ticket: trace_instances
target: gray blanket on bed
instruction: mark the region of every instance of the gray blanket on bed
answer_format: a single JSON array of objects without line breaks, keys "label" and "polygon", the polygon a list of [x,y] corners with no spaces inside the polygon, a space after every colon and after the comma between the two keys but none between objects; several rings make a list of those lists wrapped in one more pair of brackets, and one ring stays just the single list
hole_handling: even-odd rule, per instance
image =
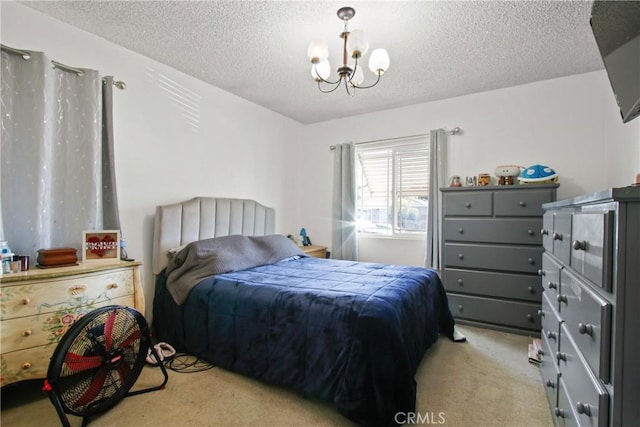
[{"label": "gray blanket on bed", "polygon": [[195,241],[189,244],[172,257],[168,263],[165,273],[167,277],[166,286],[177,304],[182,305],[186,300],[192,288],[203,279],[218,274],[250,268],[262,265],[271,264],[292,256],[305,256],[304,252],[288,238],[282,235],[252,236],[231,235]]}]

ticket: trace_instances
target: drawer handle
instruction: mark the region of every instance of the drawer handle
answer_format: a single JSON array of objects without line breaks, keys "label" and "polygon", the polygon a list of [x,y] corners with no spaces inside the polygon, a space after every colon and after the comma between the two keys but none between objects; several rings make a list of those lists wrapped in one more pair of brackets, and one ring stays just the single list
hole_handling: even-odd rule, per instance
[{"label": "drawer handle", "polygon": [[548,287],[549,289],[553,289],[557,290],[558,288],[558,287],[557,283],[555,283],[551,281],[548,282]]},{"label": "drawer handle", "polygon": [[457,231],[461,234],[465,233],[464,232],[463,228],[461,226]]},{"label": "drawer handle", "polygon": [[529,293],[534,294],[535,294],[535,289],[531,286],[530,285],[527,289]]},{"label": "drawer handle", "polygon": [[116,289],[118,288],[118,284],[116,283],[112,283],[107,285],[107,289]]},{"label": "drawer handle", "polygon": [[559,362],[561,360],[566,362],[567,361],[567,357],[566,353],[558,352],[556,354],[556,358]]},{"label": "drawer handle", "polygon": [[587,243],[588,242],[584,241],[575,240],[572,245],[574,250],[586,250],[587,246]]},{"label": "drawer handle", "polygon": [[466,208],[470,208],[471,207],[471,203],[470,202],[466,202],[465,205]]},{"label": "drawer handle", "polygon": [[524,201],[519,201],[519,206],[524,207],[526,206],[526,202]]},{"label": "drawer handle", "polygon": [[557,407],[556,407],[554,411],[554,414],[558,417],[564,418],[565,416],[565,412],[564,410]]},{"label": "drawer handle", "polygon": [[463,279],[458,279],[457,281],[458,285],[463,286],[464,282],[463,283]]},{"label": "drawer handle", "polygon": [[544,270],[540,269],[539,269],[537,273],[539,277],[540,276],[545,276],[546,274]]},{"label": "drawer handle", "polygon": [[23,363],[21,367],[23,370],[27,370],[31,368],[32,364],[30,362],[27,362]]},{"label": "drawer handle", "polygon": [[458,305],[458,309],[459,311],[463,311],[463,305]]},{"label": "drawer handle", "polygon": [[80,293],[83,293],[86,289],[86,287],[84,286],[74,286],[70,288],[69,291],[72,295],[76,295]]},{"label": "drawer handle", "polygon": [[533,230],[529,229],[528,228],[527,233],[528,235],[533,236],[535,235],[533,234],[535,234]]},{"label": "drawer handle", "polygon": [[549,233],[549,231],[545,229],[541,229],[541,235],[548,235]]},{"label": "drawer handle", "polygon": [[528,263],[532,265],[536,264],[535,263],[535,262],[532,258],[528,258]]},{"label": "drawer handle", "polygon": [[22,336],[24,337],[28,337],[28,336],[32,335],[32,330],[27,329],[22,332]]},{"label": "drawer handle", "polygon": [[541,317],[545,317],[545,312],[543,310],[539,309],[538,311],[538,315]]},{"label": "drawer handle", "polygon": [[546,383],[546,386],[549,388],[555,388],[555,382],[554,382],[550,380],[549,379]]},{"label": "drawer handle", "polygon": [[568,302],[567,296],[561,294],[557,296],[557,302],[562,303],[563,303],[567,304]]},{"label": "drawer handle", "polygon": [[461,260],[465,259],[464,258],[464,255],[462,254],[458,254],[458,258]]},{"label": "drawer handle", "polygon": [[531,314],[527,314],[527,320],[530,322],[534,322],[534,316]]},{"label": "drawer handle", "polygon": [[21,299],[21,304],[23,305],[27,305],[31,303],[29,302],[31,302],[29,298],[26,297]]},{"label": "drawer handle", "polygon": [[553,240],[560,240],[560,242],[563,238],[561,233],[556,233],[555,231],[552,235]]},{"label": "drawer handle", "polygon": [[549,339],[553,339],[555,341],[557,338],[557,336],[555,332],[549,331],[548,333],[547,331],[547,336]]},{"label": "drawer handle", "polygon": [[589,324],[587,324],[579,323],[578,328],[579,333],[583,335],[585,334],[588,335],[592,336],[593,332],[593,325]]},{"label": "drawer handle", "polygon": [[590,417],[592,413],[591,410],[591,406],[588,404],[584,404],[580,402],[577,402],[576,407],[577,413],[582,414]]}]

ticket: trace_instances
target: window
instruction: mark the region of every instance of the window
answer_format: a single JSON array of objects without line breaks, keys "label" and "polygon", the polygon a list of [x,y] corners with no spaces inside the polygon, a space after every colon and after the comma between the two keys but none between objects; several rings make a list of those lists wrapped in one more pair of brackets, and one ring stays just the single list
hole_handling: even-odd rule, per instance
[{"label": "window", "polygon": [[357,229],[359,233],[393,236],[397,237],[421,235],[426,232],[429,182],[429,145],[426,138],[414,138],[397,142],[368,143],[356,147],[356,207]]}]

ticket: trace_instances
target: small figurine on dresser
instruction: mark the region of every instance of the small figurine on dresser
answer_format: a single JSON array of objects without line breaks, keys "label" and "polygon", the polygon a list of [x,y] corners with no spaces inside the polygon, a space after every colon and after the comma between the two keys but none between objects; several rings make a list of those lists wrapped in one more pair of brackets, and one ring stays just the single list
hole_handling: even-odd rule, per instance
[{"label": "small figurine on dresser", "polygon": [[524,169],[522,166],[514,165],[500,165],[495,168],[494,173],[497,178],[498,176],[498,185],[515,185],[515,178],[520,175],[521,170]]}]

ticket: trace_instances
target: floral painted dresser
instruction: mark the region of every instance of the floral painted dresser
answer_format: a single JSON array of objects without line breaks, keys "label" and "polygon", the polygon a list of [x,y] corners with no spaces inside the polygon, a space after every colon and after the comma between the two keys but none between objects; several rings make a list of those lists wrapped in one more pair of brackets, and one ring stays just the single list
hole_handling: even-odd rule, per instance
[{"label": "floral painted dresser", "polygon": [[114,304],[134,307],[143,313],[145,309],[140,277],[140,263],[121,261],[84,262],[76,266],[41,269],[36,267],[24,272],[0,275],[0,327],[1,377],[0,386],[27,379],[45,378],[51,356],[62,336],[76,320],[94,309],[102,306]]}]

